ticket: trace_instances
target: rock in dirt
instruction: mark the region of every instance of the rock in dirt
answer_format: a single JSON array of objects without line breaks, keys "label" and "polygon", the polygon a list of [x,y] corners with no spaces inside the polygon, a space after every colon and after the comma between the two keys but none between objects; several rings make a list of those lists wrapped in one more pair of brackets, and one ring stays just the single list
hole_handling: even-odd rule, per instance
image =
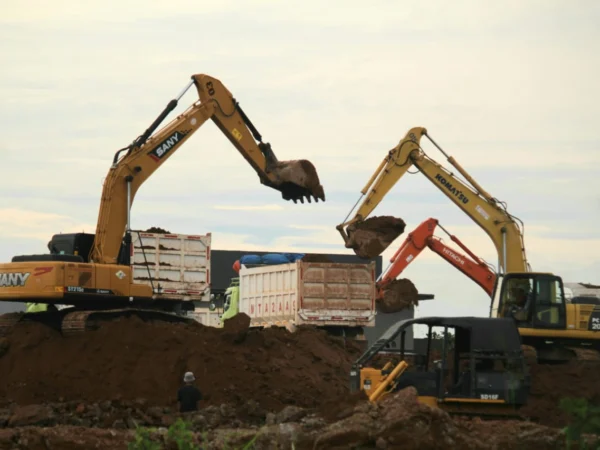
[{"label": "rock in dirt", "polygon": [[223,326],[223,333],[222,335],[223,339],[232,343],[241,343],[245,340],[250,328],[251,319],[246,313],[238,313],[233,317],[224,321]]},{"label": "rock in dirt", "polygon": [[348,226],[347,231],[349,238],[348,246],[353,249],[356,255],[364,259],[371,259],[376,257],[382,253],[396,238],[404,232],[406,225],[402,219],[391,216],[375,216]]},{"label": "rock in dirt", "polygon": [[385,286],[383,298],[378,299],[377,305],[380,312],[385,313],[393,313],[418,305],[418,290],[409,279],[398,279],[392,281]]}]

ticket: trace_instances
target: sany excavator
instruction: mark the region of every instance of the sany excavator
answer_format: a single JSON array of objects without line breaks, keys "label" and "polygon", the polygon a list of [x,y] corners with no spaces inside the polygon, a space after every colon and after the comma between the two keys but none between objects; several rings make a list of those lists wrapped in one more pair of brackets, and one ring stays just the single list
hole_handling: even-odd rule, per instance
[{"label": "sany excavator", "polygon": [[[429,218],[423,222],[409,234],[390,260],[390,264],[385,272],[381,274],[377,284],[377,298],[382,298],[386,289],[426,247],[436,253],[477,284],[491,297],[493,293],[496,278],[496,274],[485,261],[477,256],[470,250],[455,236],[451,234],[441,225],[437,219]],[[436,227],[442,229],[468,256],[464,255],[448,246],[438,237],[434,235]]]},{"label": "sany excavator", "polygon": [[[366,196],[351,219],[337,226],[348,248],[352,248],[357,255],[372,258],[381,253],[394,240],[389,229],[377,230],[375,225],[369,223],[368,217],[395,184],[412,167],[417,169],[487,233],[496,247],[498,258],[498,272],[490,309],[490,317],[510,317],[516,320],[522,340],[530,355],[536,355],[538,361],[551,362],[564,362],[574,358],[585,359],[598,359],[600,347],[600,306],[595,298],[583,299],[576,304],[567,302],[561,277],[550,273],[532,272],[526,256],[522,222],[507,211],[506,205],[489,194],[450,156],[432,139],[424,127],[416,127],[409,130],[405,136],[386,156],[361,192],[362,196]],[[466,181],[462,180],[433,160],[420,146],[422,136],[427,137]],[[352,234],[368,230],[358,239]]]},{"label": "sany excavator", "polygon": [[[297,201],[325,200],[325,195],[314,166],[308,160],[278,161],[269,143],[263,142],[262,137],[230,92],[218,79],[204,74],[195,74],[180,95],[172,100],[146,131],[129,145],[117,151],[104,183],[96,231],[95,235],[83,233],[54,235],[49,244],[50,254],[14,256],[11,263],[0,264],[0,301],[46,304],[51,305],[66,304],[74,307],[50,313],[0,315],[0,330],[5,330],[23,317],[59,322],[64,334],[82,331],[95,325],[98,321],[125,314],[130,314],[173,321],[185,318],[172,312],[193,309],[193,303],[173,299],[150,286],[133,283],[130,259],[133,252],[131,233],[131,207],[136,193],[142,184],[184,144],[210,118],[258,174],[260,183],[281,192],[283,199]],[[183,96],[192,86],[196,87],[200,99],[172,121],[153,134]]]}]

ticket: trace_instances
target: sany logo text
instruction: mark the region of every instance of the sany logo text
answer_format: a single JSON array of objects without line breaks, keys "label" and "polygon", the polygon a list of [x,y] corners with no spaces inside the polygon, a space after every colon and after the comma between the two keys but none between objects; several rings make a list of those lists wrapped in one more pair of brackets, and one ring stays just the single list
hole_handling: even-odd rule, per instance
[{"label": "sany logo text", "polygon": [[22,273],[4,273],[0,274],[0,287],[20,287],[24,286],[26,282],[30,275],[30,273]]}]

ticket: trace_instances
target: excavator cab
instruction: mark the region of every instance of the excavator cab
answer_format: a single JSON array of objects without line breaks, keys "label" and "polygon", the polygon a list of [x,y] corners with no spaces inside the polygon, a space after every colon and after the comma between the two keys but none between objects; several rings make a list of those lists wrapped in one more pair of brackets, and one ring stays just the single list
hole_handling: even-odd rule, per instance
[{"label": "excavator cab", "polygon": [[[497,319],[473,317],[429,317],[400,321],[392,326],[354,363],[350,375],[352,392],[364,391],[372,402],[377,402],[391,393],[412,386],[417,390],[419,402],[443,409],[450,413],[495,416],[515,416],[519,408],[526,403],[530,381],[521,345],[520,334],[513,319]],[[414,351],[406,344],[412,344],[415,327],[426,334],[426,344],[422,351]],[[389,343],[400,339],[399,350],[389,351]]]},{"label": "excavator cab", "polygon": [[513,318],[517,323],[519,327],[553,329],[564,329],[566,325],[566,303],[561,278],[550,274],[524,273],[522,274],[507,274],[503,277],[500,291],[498,308],[499,316]]}]

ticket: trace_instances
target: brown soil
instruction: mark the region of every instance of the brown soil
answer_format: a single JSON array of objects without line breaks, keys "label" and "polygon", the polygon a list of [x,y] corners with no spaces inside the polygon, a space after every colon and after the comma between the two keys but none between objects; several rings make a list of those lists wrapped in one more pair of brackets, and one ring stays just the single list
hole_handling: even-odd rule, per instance
[{"label": "brown soil", "polygon": [[[199,387],[205,395],[205,404],[218,405],[223,403],[242,404],[253,398],[264,408],[277,410],[287,405],[313,407],[347,394],[350,365],[361,354],[358,345],[353,342],[331,337],[322,331],[301,327],[293,334],[283,329],[250,330],[242,344],[232,341],[230,331],[203,326],[198,323],[184,324],[146,323],[134,317],[102,324],[99,329],[80,336],[67,338],[47,327],[31,322],[18,324],[7,337],[9,342],[8,352],[0,358],[0,398],[24,404],[57,401],[61,398],[70,401],[96,402],[105,400],[146,398],[150,404],[171,405],[184,373],[189,370],[195,373]],[[231,322],[239,336],[239,323]]]},{"label": "brown soil", "polygon": [[251,321],[250,317],[244,313],[240,313],[235,316],[231,318],[224,321],[223,332],[223,339],[231,343],[240,343],[245,340],[250,329],[250,325]]},{"label": "brown soil", "polygon": [[171,234],[170,232],[166,230],[159,227],[150,227],[149,229],[145,230],[145,232],[150,233],[167,234]]},{"label": "brown soil", "polygon": [[159,249],[161,250],[172,251],[176,251],[179,249],[167,247],[161,244],[159,244]]},{"label": "brown soil", "polygon": [[401,219],[390,216],[374,216],[363,221],[350,225],[347,230],[349,238],[349,244],[357,256],[364,259],[371,259],[376,257],[382,253],[394,240],[404,232],[406,226],[405,222]]},{"label": "brown soil", "polygon": [[311,254],[306,254],[302,259],[302,261],[307,262],[314,262],[329,263],[333,262],[329,257],[325,255]]},{"label": "brown soil", "polygon": [[[418,403],[415,389],[408,388],[387,397],[376,405],[363,401],[340,404],[339,414],[331,420],[298,407],[289,406],[277,414],[266,414],[260,422],[250,423],[239,418],[236,411],[226,404],[206,408],[196,412],[180,415],[162,408],[146,407],[143,402],[126,403],[78,404],[35,405],[0,411],[8,420],[8,427],[0,430],[0,449],[46,449],[50,448],[81,449],[100,448],[127,449],[127,442],[132,442],[136,426],[152,426],[148,436],[161,448],[177,448],[167,433],[154,427],[168,427],[181,417],[188,422],[195,447],[213,450],[227,448],[248,448],[247,444],[253,439],[255,449],[294,448],[298,450],[331,449],[444,449],[463,448],[472,450],[497,449],[516,450],[533,449],[537,450],[567,448],[563,431],[526,422],[510,421],[482,421],[478,419],[452,418],[442,411]],[[580,448],[596,448],[598,438],[589,436]]]},{"label": "brown soil", "polygon": [[542,365],[534,364],[530,366],[532,381],[531,391],[527,405],[522,408],[521,413],[535,421],[550,426],[564,426],[567,420],[567,415],[559,407],[559,403],[562,398],[585,398],[595,404],[600,405],[600,384],[597,380],[600,372],[600,363],[579,361],[561,365]]},{"label": "brown soil", "polygon": [[378,309],[383,313],[394,313],[410,307],[418,305],[418,290],[409,279],[398,279],[390,282],[386,287],[383,298],[379,299],[378,304]]}]

